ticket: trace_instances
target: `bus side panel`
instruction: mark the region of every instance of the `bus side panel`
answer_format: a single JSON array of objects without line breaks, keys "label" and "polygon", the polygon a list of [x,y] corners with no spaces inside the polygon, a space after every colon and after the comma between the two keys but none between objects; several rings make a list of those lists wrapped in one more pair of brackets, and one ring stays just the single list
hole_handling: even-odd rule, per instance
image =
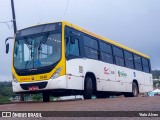
[{"label": "bus side panel", "polygon": [[[95,75],[96,79],[97,86],[97,90],[102,91],[112,91],[115,89],[112,89],[117,87],[117,82],[115,82],[115,72],[114,65],[91,59],[83,58],[76,58],[71,60],[70,60],[66,62],[66,68],[67,74],[71,74],[72,76],[70,77],[74,79],[68,79],[67,82],[68,89],[73,89],[84,90],[84,82],[85,78],[84,78],[87,73],[87,72],[91,72]],[[111,74],[111,70],[112,72],[114,74]],[[105,71],[106,69],[106,73]],[[81,77],[82,76],[84,77]]]},{"label": "bus side panel", "polygon": [[134,70],[134,79],[132,80],[137,80],[139,88],[139,92],[142,93],[140,92],[144,92],[144,86],[145,88],[144,83],[144,73],[140,71]]},{"label": "bus side panel", "polygon": [[146,92],[154,90],[153,89],[153,85],[152,74],[144,73],[144,78],[145,82],[144,80],[145,88],[145,90],[144,91]]},{"label": "bus side panel", "polygon": [[[110,91],[117,90],[114,88],[118,88],[115,86],[117,86],[117,82],[115,80],[115,66],[112,64],[105,63],[101,61],[96,62],[95,60],[95,63],[92,63],[97,65],[95,66],[94,66],[97,71],[98,69],[97,73],[95,73],[98,79],[97,80],[97,90],[100,91]],[[95,70],[94,72],[96,72]],[[97,66],[99,67],[96,67]]]},{"label": "bus side panel", "polygon": [[[69,60],[66,63],[66,67],[67,75],[70,75],[70,77],[68,77],[67,84],[67,89],[73,89],[80,90],[84,90],[84,78],[87,72],[93,72],[96,78],[97,88],[98,91],[104,91],[123,92],[132,92],[132,84],[133,80],[137,80],[138,81],[139,89],[140,92],[146,92],[150,91],[152,87],[151,88],[152,84],[150,83],[145,83],[146,80],[149,80],[150,76],[148,73],[146,73],[139,71],[127,68],[121,67],[116,65],[110,64],[104,62],[91,59],[83,58],[77,58]],[[150,85],[150,87],[147,87],[147,85]]]},{"label": "bus side panel", "polygon": [[144,73],[144,79],[145,79],[144,83],[145,85],[149,85],[152,86],[153,85],[152,74]]},{"label": "bus side panel", "polygon": [[83,87],[84,77],[81,76],[84,76],[83,71],[84,60],[80,58],[74,58],[76,59],[67,60],[66,63],[66,73],[68,77],[67,80],[67,89],[72,89],[81,90],[85,89]]},{"label": "bus side panel", "polygon": [[[134,70],[133,69],[125,68],[125,69],[127,72],[127,79],[123,81],[125,82],[122,84],[126,84],[127,85],[127,89],[126,92],[132,92],[132,83],[134,78],[135,80],[134,75]],[[127,80],[127,81],[126,82],[126,80]]]},{"label": "bus side panel", "polygon": [[118,86],[117,84],[118,91],[122,92],[126,92],[127,88],[127,83],[130,81],[129,76],[131,76],[127,73],[129,73],[127,69],[126,68],[115,65],[116,71],[116,80],[118,84]]}]

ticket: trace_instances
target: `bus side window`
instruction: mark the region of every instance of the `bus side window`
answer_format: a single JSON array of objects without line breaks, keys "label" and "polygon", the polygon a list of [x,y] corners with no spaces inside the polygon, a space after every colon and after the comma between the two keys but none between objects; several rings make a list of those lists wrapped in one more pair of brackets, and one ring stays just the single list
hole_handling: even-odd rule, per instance
[{"label": "bus side window", "polygon": [[[80,56],[79,47],[79,40],[76,38],[66,37],[66,55]],[[72,39],[72,40],[71,41],[71,39]],[[73,41],[74,41],[74,42],[73,43]]]},{"label": "bus side window", "polygon": [[132,53],[129,52],[125,50],[124,53],[125,61],[127,69],[128,68],[134,69],[133,57]]},{"label": "bus side window", "polygon": [[112,49],[111,45],[108,44],[104,42],[101,42],[99,43],[100,47],[100,51],[101,59],[104,63],[105,62],[113,64],[113,60]]},{"label": "bus side window", "polygon": [[80,56],[79,49],[79,40],[74,38],[73,37],[74,41],[75,42],[70,42],[70,49],[69,50],[71,55],[78,56]]},{"label": "bus side window", "polygon": [[98,60],[99,59],[98,56],[99,52],[98,54],[98,41],[95,39],[89,36],[84,35],[83,37],[84,41],[84,47],[85,57],[92,59]]},{"label": "bus side window", "polygon": [[117,47],[113,47],[113,52],[115,59],[115,64],[120,66],[124,66],[124,61],[123,54],[123,50]]},{"label": "bus side window", "polygon": [[69,37],[67,35],[65,40],[66,42],[66,57],[69,53],[69,43],[70,45],[69,41]]},{"label": "bus side window", "polygon": [[141,57],[137,55],[134,54],[134,59],[135,69],[141,71],[142,71],[142,66]]},{"label": "bus side window", "polygon": [[143,70],[145,72],[150,73],[149,60],[145,58],[142,58]]}]

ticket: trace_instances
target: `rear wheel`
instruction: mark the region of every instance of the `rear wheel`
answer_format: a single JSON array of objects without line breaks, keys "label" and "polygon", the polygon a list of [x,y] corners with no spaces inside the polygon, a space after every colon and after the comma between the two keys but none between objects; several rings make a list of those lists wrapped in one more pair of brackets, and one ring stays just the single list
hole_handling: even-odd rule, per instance
[{"label": "rear wheel", "polygon": [[50,97],[49,93],[45,92],[43,94],[43,102],[49,102],[50,101]]},{"label": "rear wheel", "polygon": [[136,83],[134,81],[132,84],[132,92],[130,93],[125,93],[124,96],[127,97],[137,97],[138,95],[138,87]]},{"label": "rear wheel", "polygon": [[84,90],[84,94],[83,95],[84,99],[91,99],[92,97],[93,90],[93,86],[91,77],[86,77],[85,81]]},{"label": "rear wheel", "polygon": [[132,97],[137,97],[138,95],[138,87],[136,83],[134,82],[133,81],[132,90]]}]

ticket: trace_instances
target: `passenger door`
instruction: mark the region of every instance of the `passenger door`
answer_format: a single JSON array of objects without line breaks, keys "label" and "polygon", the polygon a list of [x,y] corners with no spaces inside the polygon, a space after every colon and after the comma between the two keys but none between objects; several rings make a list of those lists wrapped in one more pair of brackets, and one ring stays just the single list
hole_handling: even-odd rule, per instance
[{"label": "passenger door", "polygon": [[82,62],[80,43],[81,43],[80,39],[81,41],[81,34],[77,31],[73,29],[69,28],[67,28],[66,31],[65,37],[66,43],[65,41],[66,45],[66,65],[67,81],[67,85],[68,89],[75,89],[82,90],[83,88],[83,79],[85,79],[81,76],[83,76],[83,66]]}]

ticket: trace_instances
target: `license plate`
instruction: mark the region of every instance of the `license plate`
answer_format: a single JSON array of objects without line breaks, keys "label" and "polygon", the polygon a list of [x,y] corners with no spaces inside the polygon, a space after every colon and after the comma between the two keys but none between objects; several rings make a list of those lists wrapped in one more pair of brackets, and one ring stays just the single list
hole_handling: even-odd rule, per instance
[{"label": "license plate", "polygon": [[29,89],[30,91],[34,91],[39,89],[38,86],[33,86],[29,87]]}]

